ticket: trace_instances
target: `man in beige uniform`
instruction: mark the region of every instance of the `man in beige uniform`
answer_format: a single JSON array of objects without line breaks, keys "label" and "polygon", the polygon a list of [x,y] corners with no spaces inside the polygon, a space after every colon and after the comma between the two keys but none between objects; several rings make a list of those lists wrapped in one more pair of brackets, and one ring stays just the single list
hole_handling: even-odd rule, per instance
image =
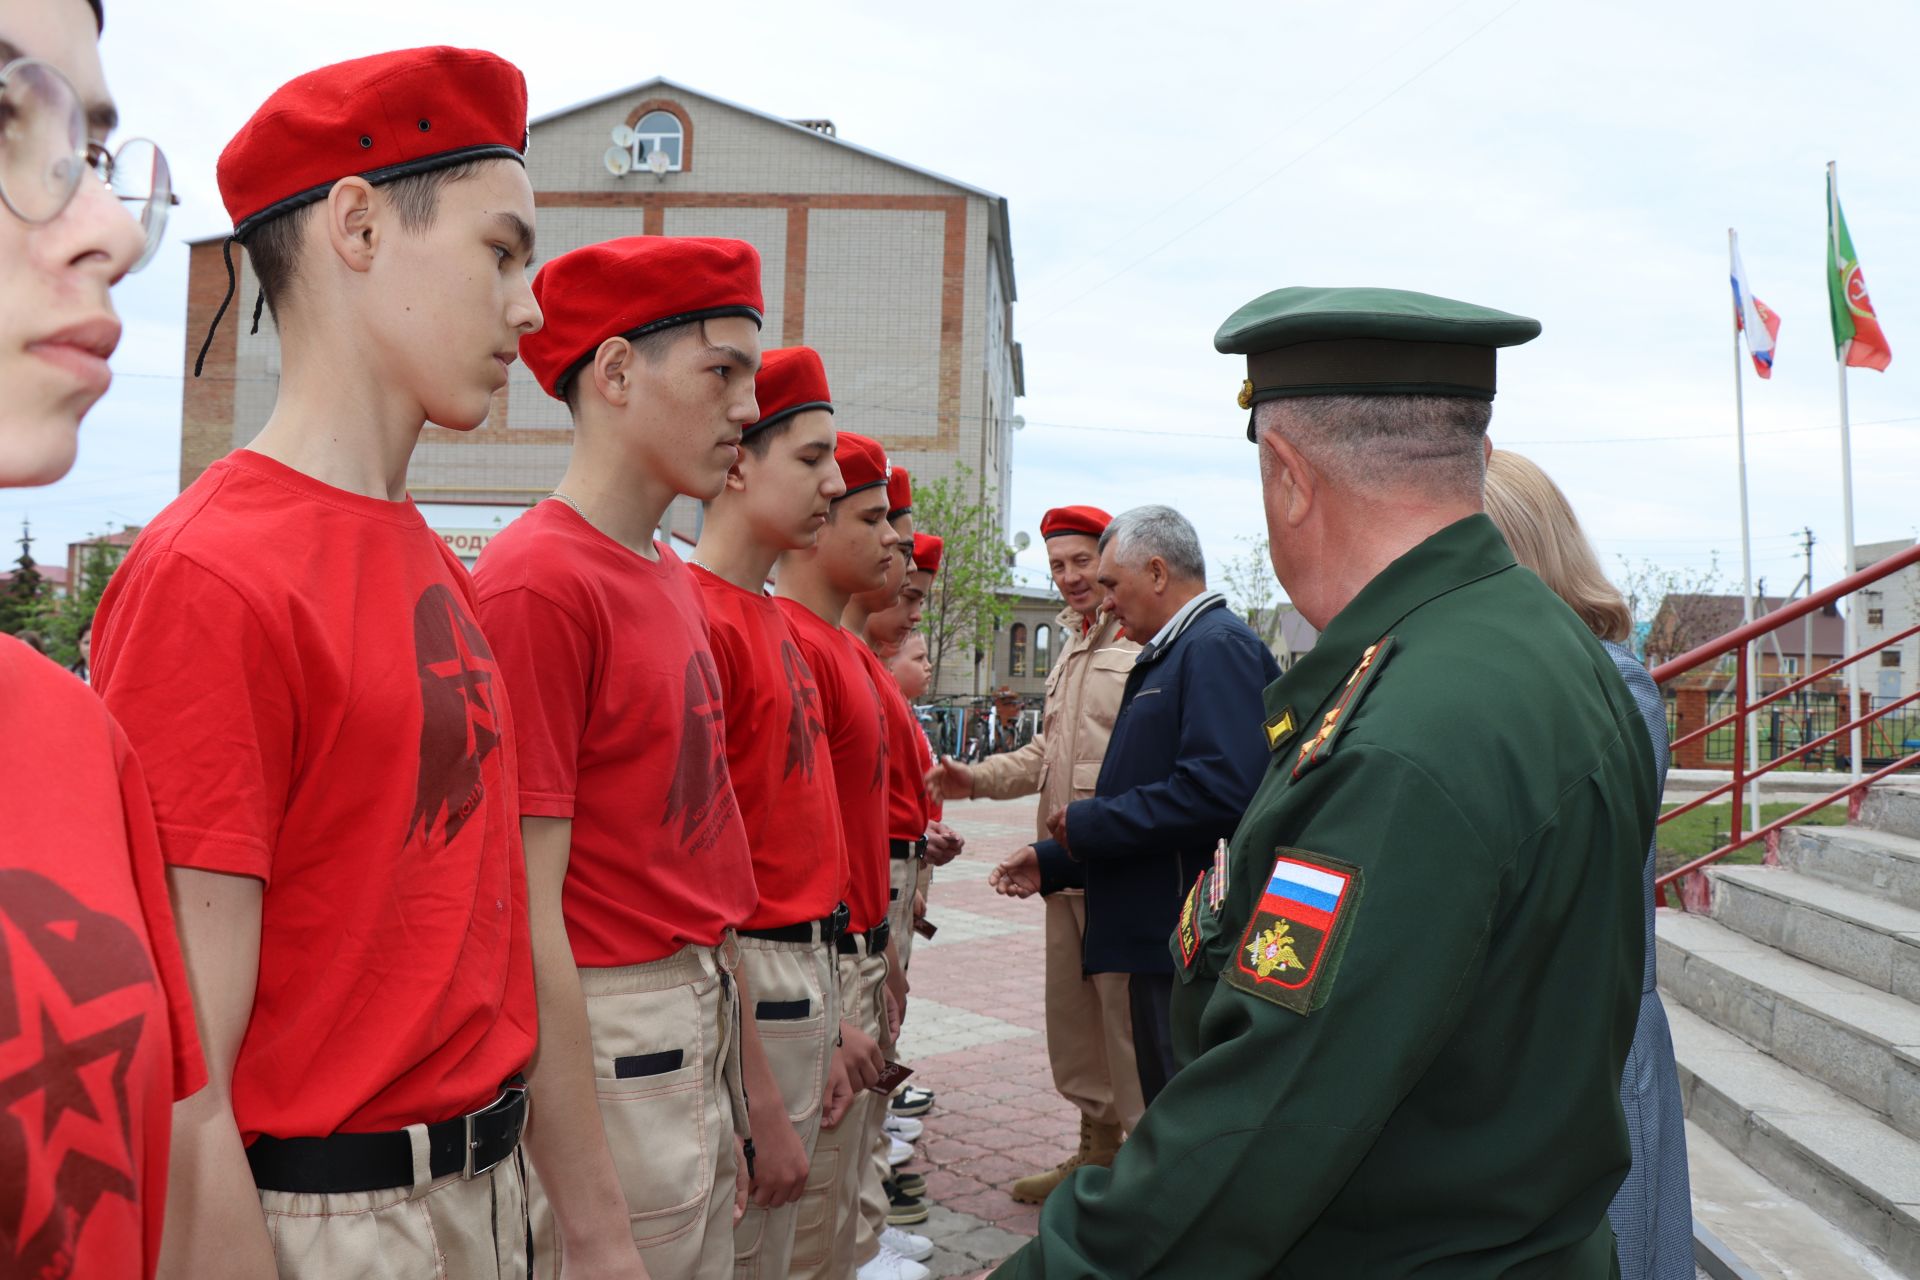
[{"label": "man in beige uniform", "polygon": [[[967,766],[945,757],[928,778],[934,796],[1005,799],[1039,792],[1038,835],[1047,835],[1049,820],[1073,801],[1091,797],[1138,643],[1121,637],[1115,620],[1099,612],[1098,540],[1111,518],[1097,507],[1073,506],[1048,510],[1041,523],[1054,583],[1067,603],[1058,624],[1068,639],[1047,679],[1042,732],[1023,748]],[[1132,1041],[1127,975],[1115,973],[1086,974],[1081,963],[1086,903],[1081,890],[1063,890],[1046,896],[1046,1010],[1048,1049],[1057,1089],[1082,1112],[1080,1149],[1055,1168],[1019,1179],[1010,1188],[1015,1200],[1038,1204],[1079,1165],[1109,1165],[1124,1135],[1139,1121],[1144,1105]]]}]

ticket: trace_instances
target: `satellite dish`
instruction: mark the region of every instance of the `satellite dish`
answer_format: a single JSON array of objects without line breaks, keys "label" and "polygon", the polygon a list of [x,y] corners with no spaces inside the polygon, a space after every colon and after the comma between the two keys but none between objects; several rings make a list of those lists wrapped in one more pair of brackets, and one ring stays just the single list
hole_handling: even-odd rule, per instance
[{"label": "satellite dish", "polygon": [[1024,529],[1016,532],[1013,539],[1013,545],[1016,552],[1023,552],[1031,546],[1031,537]]},{"label": "satellite dish", "polygon": [[671,162],[665,151],[656,149],[648,154],[646,161],[648,169],[657,177],[663,176],[669,170]]},{"label": "satellite dish", "polygon": [[629,150],[633,147],[636,137],[634,130],[626,124],[621,124],[614,127],[611,133],[611,139],[615,146]]},{"label": "satellite dish", "polygon": [[608,148],[603,155],[603,163],[608,172],[617,178],[625,176],[633,167],[631,152],[617,145]]}]

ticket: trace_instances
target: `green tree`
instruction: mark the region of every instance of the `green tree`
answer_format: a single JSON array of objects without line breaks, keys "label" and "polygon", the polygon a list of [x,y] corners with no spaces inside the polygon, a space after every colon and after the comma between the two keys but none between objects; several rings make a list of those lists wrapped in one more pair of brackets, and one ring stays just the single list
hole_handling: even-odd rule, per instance
[{"label": "green tree", "polygon": [[19,543],[21,550],[10,579],[0,591],[0,633],[13,634],[36,628],[46,603],[51,599],[51,590],[31,554],[32,539],[29,528],[24,522]]},{"label": "green tree", "polygon": [[64,665],[70,665],[78,659],[78,634],[82,625],[92,618],[109,581],[123,559],[128,547],[99,541],[99,535],[90,534],[81,554],[78,580],[69,584],[69,598],[63,601],[47,596],[34,625],[44,638],[48,655]]},{"label": "green tree", "polygon": [[957,476],[943,478],[926,485],[916,483],[913,497],[915,527],[944,538],[943,559],[924,612],[923,623],[934,673],[933,687],[939,689],[944,668],[970,663],[991,644],[995,631],[1012,619],[1012,603],[1005,593],[1013,586],[1010,558],[995,508],[986,504],[973,471],[961,463]]},{"label": "green tree", "polygon": [[1245,548],[1220,567],[1214,584],[1271,650],[1280,637],[1282,616],[1286,610],[1279,584],[1272,567],[1267,535],[1242,535],[1237,539]]}]

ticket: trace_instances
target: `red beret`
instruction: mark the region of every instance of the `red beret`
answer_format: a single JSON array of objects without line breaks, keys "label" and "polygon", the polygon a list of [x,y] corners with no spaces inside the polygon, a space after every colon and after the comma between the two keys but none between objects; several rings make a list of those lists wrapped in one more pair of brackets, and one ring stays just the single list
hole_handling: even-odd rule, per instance
[{"label": "red beret", "polygon": [[888,482],[888,493],[889,503],[888,520],[911,513],[912,509],[912,496],[911,481],[908,469],[903,466],[893,466]]},{"label": "red beret", "polygon": [[856,433],[838,432],[835,454],[846,488],[845,498],[870,488],[887,485],[889,468],[884,448],[876,441]]},{"label": "red beret", "polygon": [[757,421],[743,430],[743,437],[808,410],[823,409],[831,413],[833,408],[824,366],[817,351],[804,345],[763,352],[761,366],[755,380],[755,392],[761,415]]},{"label": "red beret", "polygon": [[1044,514],[1040,525],[1043,538],[1050,538],[1058,535],[1071,534],[1098,537],[1105,532],[1112,518],[1107,512],[1092,506],[1079,505],[1054,508]]},{"label": "red beret", "polygon": [[477,159],[522,159],[528,141],[526,85],[519,68],[489,52],[434,46],[392,52],[335,64],[301,75],[274,92],[223,150],[217,165],[218,186],[239,240],[264,221],[323,198],[338,179],[358,175],[376,184]]},{"label": "red beret", "polygon": [[675,326],[725,316],[744,316],[760,326],[764,316],[760,256],[751,244],[733,239],[642,235],[616,239],[574,250],[549,261],[536,275],[532,288],[546,319],[542,329],[521,339],[520,354],[542,388],[562,399],[566,383],[610,337],[632,339]]},{"label": "red beret", "polygon": [[937,575],[940,565],[944,547],[944,539],[940,536],[927,533],[915,533],[913,551],[914,569]]}]

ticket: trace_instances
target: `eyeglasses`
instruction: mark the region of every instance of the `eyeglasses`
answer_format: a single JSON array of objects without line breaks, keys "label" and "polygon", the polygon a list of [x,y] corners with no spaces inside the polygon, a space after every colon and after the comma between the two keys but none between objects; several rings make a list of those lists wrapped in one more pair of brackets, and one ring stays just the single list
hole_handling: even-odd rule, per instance
[{"label": "eyeglasses", "polygon": [[21,58],[0,67],[0,201],[21,220],[36,225],[51,222],[68,207],[88,171],[105,184],[140,225],[145,235],[144,249],[130,270],[137,271],[149,263],[158,249],[171,207],[179,202],[172,192],[170,171],[162,151],[148,139],[130,139],[113,152],[89,137],[87,111],[75,87],[56,67],[35,58]]}]

